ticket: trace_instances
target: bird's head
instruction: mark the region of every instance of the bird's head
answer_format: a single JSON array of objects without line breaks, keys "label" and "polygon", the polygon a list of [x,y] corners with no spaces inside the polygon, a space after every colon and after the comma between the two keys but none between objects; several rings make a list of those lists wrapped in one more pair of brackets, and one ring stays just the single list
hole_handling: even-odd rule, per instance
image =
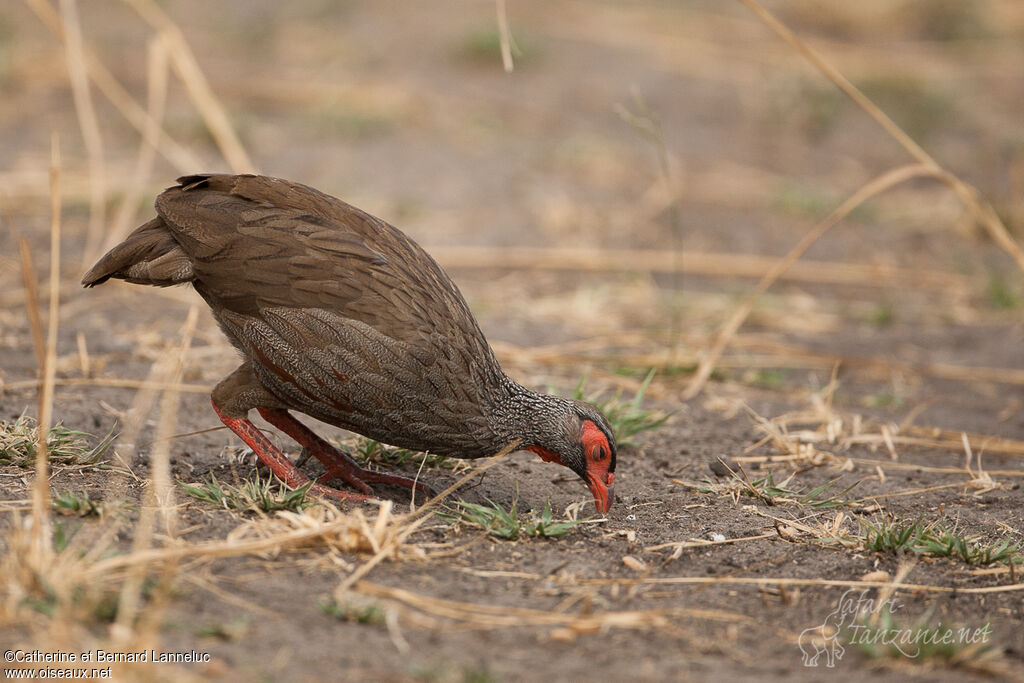
[{"label": "bird's head", "polygon": [[616,458],[616,443],[610,426],[604,415],[591,404],[576,400],[566,400],[567,410],[559,416],[558,430],[544,439],[544,443],[530,443],[525,448],[535,453],[547,462],[555,462],[569,468],[582,478],[593,494],[597,510],[602,513],[608,512],[614,501],[613,483],[615,478]]}]

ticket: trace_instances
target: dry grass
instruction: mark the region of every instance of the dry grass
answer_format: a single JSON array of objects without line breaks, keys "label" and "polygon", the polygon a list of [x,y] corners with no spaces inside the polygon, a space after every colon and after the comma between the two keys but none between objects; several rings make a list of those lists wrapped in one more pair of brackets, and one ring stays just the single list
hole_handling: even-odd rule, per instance
[{"label": "dry grass", "polygon": [[1015,259],[1019,268],[1024,271],[1024,254],[992,207],[982,198],[976,189],[944,169],[872,101],[818,54],[755,0],[741,0],[768,25],[864,110],[919,163],[914,165],[897,168],[876,177],[862,187],[808,232],[772,270],[768,272],[723,325],[715,341],[702,359],[693,378],[683,395],[684,399],[691,399],[700,393],[723,352],[749,315],[758,299],[827,231],[842,220],[863,203],[897,185],[919,177],[930,177],[948,185],[1000,246]]}]

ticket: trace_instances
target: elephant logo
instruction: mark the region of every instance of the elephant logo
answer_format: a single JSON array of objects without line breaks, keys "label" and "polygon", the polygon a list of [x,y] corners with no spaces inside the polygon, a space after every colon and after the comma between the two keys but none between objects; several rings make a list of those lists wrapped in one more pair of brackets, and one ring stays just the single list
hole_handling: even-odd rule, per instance
[{"label": "elephant logo", "polygon": [[803,656],[803,666],[808,667],[815,667],[819,665],[819,659],[824,653],[826,666],[833,669],[837,660],[842,658],[846,650],[839,641],[839,627],[828,623],[835,613],[829,615],[823,624],[802,631],[798,640],[798,644]]},{"label": "elephant logo", "polygon": [[[803,664],[807,667],[817,667],[823,654],[827,668],[834,668],[837,662],[846,653],[840,638],[844,627],[854,627],[858,616],[876,611],[876,601],[867,597],[867,590],[856,593],[854,588],[845,591],[840,598],[835,609],[827,615],[822,624],[803,630],[798,639],[798,645],[803,656]],[[892,612],[899,608],[890,597],[879,606],[886,607]]]}]

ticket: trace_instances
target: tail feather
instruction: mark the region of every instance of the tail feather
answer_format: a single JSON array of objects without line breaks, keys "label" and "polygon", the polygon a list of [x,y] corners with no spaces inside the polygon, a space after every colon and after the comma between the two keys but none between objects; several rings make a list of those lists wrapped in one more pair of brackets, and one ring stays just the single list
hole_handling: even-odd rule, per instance
[{"label": "tail feather", "polygon": [[116,246],[99,260],[83,277],[82,283],[86,288],[99,285],[111,278],[126,280],[130,283],[167,286],[191,281],[194,277],[191,261],[167,228],[161,218],[157,217],[136,229],[120,244]]}]

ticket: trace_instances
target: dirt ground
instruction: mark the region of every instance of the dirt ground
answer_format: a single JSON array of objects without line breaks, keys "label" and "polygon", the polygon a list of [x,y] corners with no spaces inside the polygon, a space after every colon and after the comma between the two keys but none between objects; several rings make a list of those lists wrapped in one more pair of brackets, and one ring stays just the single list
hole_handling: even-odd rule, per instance
[{"label": "dirt ground", "polygon": [[[871,528],[915,521],[954,532],[977,546],[1024,544],[1024,332],[1020,270],[946,184],[923,177],[899,184],[859,207],[822,237],[755,305],[700,395],[681,398],[717,332],[763,274],[821,219],[870,180],[915,159],[740,2],[509,2],[508,17],[517,48],[513,73],[502,71],[494,2],[160,2],[187,41],[252,165],[260,172],[310,184],[396,224],[429,249],[456,279],[509,374],[528,385],[569,395],[584,375],[587,395],[630,398],[655,367],[643,408],[671,416],[619,450],[615,506],[604,519],[584,505],[578,526],[562,538],[495,539],[472,525],[432,516],[404,542],[406,552],[370,568],[350,595],[372,618],[340,618],[327,607],[339,585],[373,556],[314,543],[290,549],[149,566],[149,577],[172,576],[172,588],[141,611],[160,616],[145,645],[161,651],[209,653],[208,663],[114,668],[115,678],[150,680],[190,674],[212,680],[516,681],[521,680],[906,680],[1019,679],[1024,668],[1024,589],[1017,564],[864,547]],[[52,133],[60,135],[63,214],[60,317],[54,420],[97,436],[142,421],[134,446],[123,438],[114,447],[131,471],[55,466],[50,490],[86,492],[102,502],[121,489],[130,506],[100,517],[59,517],[62,527],[94,540],[120,520],[105,556],[131,552],[162,413],[157,367],[181,347],[183,326],[192,306],[199,315],[187,355],[170,452],[178,520],[175,534],[157,533],[153,545],[177,548],[234,538],[240,528],[274,521],[191,499],[180,484],[245,479],[257,469],[209,409],[209,390],[239,362],[195,293],[111,283],[86,293],[76,284],[110,232],[150,218],[152,197],[184,172],[243,170],[226,159],[190,91],[172,69],[163,126],[183,152],[162,143],[149,166],[136,128],[93,86],[102,160],[86,143],[69,83],[66,53],[28,3],[9,3],[0,17],[0,221],[0,421],[37,414],[37,364],[17,250],[21,236],[32,246],[45,322],[50,226],[48,177]],[[884,110],[946,170],[976,188],[1016,237],[1023,224],[1024,11],[1013,0],[832,3],[764,3]],[[146,63],[154,33],[150,3],[105,1],[80,6],[83,42],[143,108],[154,80]],[[589,495],[575,476],[518,452],[458,489],[454,499],[570,515]],[[91,616],[70,624],[31,606],[8,571],[0,614],[0,650],[96,649],[117,639],[108,621]],[[894,637],[948,625],[958,641],[945,655],[913,645],[898,652],[853,643],[848,633],[886,617],[842,610],[857,599],[890,605]],[[0,465],[3,567],[17,566],[15,533],[29,506],[31,469]],[[441,490],[462,472],[427,466],[421,475]],[[105,179],[101,219],[89,197],[98,175]],[[409,510],[402,492],[383,490],[397,513]],[[94,580],[115,596],[123,580]],[[377,505],[343,509],[375,518]],[[783,493],[756,484],[770,473]],[[322,432],[350,444],[351,437],[324,425]],[[725,457],[737,474],[711,464]]]}]

